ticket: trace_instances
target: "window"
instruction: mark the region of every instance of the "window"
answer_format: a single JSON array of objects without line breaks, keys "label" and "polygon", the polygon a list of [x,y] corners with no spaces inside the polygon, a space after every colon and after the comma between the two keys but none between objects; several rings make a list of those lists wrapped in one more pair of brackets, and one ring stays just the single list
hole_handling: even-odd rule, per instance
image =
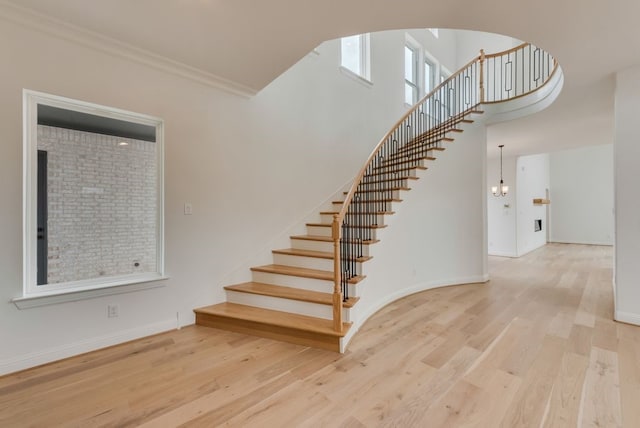
[{"label": "window", "polygon": [[23,299],[99,289],[156,280],[164,278],[163,227],[163,122],[158,118],[36,92],[24,90],[24,165],[25,171],[24,194],[24,275]]},{"label": "window", "polygon": [[418,76],[419,72],[418,67],[419,50],[418,48],[407,43],[404,50],[405,85],[405,103],[409,105],[415,104],[418,100],[419,95]]},{"label": "window", "polygon": [[437,68],[436,64],[429,59],[425,58],[424,65],[424,72],[423,70],[424,78],[424,89],[425,95],[431,92],[434,88],[434,78],[436,74],[436,70]]},{"label": "window", "polygon": [[369,34],[362,34],[341,38],[341,66],[355,74],[367,80],[370,80]]},{"label": "window", "polygon": [[448,71],[444,66],[440,66],[440,83],[444,82],[447,79],[451,76],[451,72]]},{"label": "window", "polygon": [[[441,118],[444,119],[451,117],[455,108],[455,103],[454,90],[450,83],[440,89],[439,92],[441,107]],[[444,66],[440,65],[440,83],[444,82],[451,76],[451,72],[448,71]]]}]

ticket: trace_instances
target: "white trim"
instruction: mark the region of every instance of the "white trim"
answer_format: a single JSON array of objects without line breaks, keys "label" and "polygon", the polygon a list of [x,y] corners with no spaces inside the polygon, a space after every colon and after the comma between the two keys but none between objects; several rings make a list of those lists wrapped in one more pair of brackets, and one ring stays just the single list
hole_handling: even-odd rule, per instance
[{"label": "white trim", "polygon": [[373,86],[373,82],[370,80],[341,65],[339,67],[340,72],[346,76],[368,88],[374,87]]},{"label": "white trim", "polygon": [[511,252],[497,251],[493,251],[492,250],[488,251],[488,256],[507,257],[512,258],[516,258],[520,257],[515,253]]},{"label": "white trim", "polygon": [[152,335],[176,329],[176,318],[166,320],[147,325],[126,330],[120,332],[83,340],[65,345],[50,348],[46,350],[13,357],[5,360],[0,360],[0,375],[3,375],[81,354],[103,348]]},{"label": "white trim", "polygon": [[437,81],[439,78],[439,71],[440,63],[437,58],[433,56],[430,52],[423,48],[423,55],[421,71],[422,73],[422,81],[423,87],[425,84],[425,75],[424,66],[427,62],[433,67],[430,85],[428,89],[426,86],[422,90],[424,91],[423,96],[425,96],[439,85]]},{"label": "white trim", "polygon": [[55,292],[42,293],[33,295],[26,295],[11,299],[18,309],[26,309],[55,304],[84,300],[111,295],[128,293],[162,287],[166,285],[158,282],[170,279],[166,276],[153,275],[146,278],[137,278],[134,280],[126,282],[114,283],[107,285],[102,284],[91,289],[68,289]]},{"label": "white trim", "polygon": [[343,354],[348,344],[360,328],[369,318],[377,312],[395,301],[407,296],[432,289],[460,285],[486,283],[489,279],[489,274],[484,274],[445,280],[435,281],[419,283],[391,294],[386,295],[376,302],[368,307],[364,313],[358,313],[354,314],[357,319],[353,324],[348,333],[340,342],[341,353]]},{"label": "white trim", "polygon": [[105,36],[11,3],[0,0],[0,17],[6,20],[33,30],[39,31],[95,50],[149,66],[162,71],[211,87],[223,90],[229,93],[247,98],[257,94],[258,90],[216,75],[206,71],[171,59],[163,56]]},{"label": "white trim", "polygon": [[[445,80],[452,76],[452,72],[442,64],[439,64],[438,77],[439,80],[443,77],[444,77],[444,81]],[[440,81],[439,81],[438,81],[436,85],[436,86],[440,84]]]},{"label": "white trim", "polygon": [[[59,296],[79,291],[92,291],[97,289],[150,282],[166,278],[164,271],[164,123],[162,119],[151,116],[30,90],[23,89],[23,148],[24,152],[23,171],[23,296],[11,300],[20,308],[19,302],[37,299],[39,297],[50,297],[50,299],[39,300],[39,304],[22,304],[22,307],[32,307],[91,297],[99,293],[74,294],[73,298]],[[37,155],[37,108],[39,104],[152,126],[156,128],[157,195],[156,218],[157,222],[156,239],[156,271],[130,275],[121,275],[109,277],[100,277],[64,283],[37,285],[37,243],[35,234],[37,229],[37,169],[36,165]]]},{"label": "white trim", "polygon": [[[424,49],[420,43],[419,43],[407,33],[405,33],[405,43],[403,51],[404,79],[403,92],[402,90],[405,105],[409,104],[406,101],[406,91],[407,85],[413,89],[412,94],[415,97],[412,100],[411,106],[415,105],[423,96],[424,92],[424,89],[420,83],[424,81],[423,72],[423,67],[422,67],[424,55],[423,53]],[[412,65],[415,82],[408,80],[406,77],[407,72],[406,67],[406,49],[409,49],[413,53],[413,60]]]},{"label": "white trim", "polygon": [[517,257],[521,257],[538,249],[543,247],[548,243],[546,242],[542,244],[534,247],[533,248],[529,248],[523,251],[518,253]]},{"label": "white trim", "polygon": [[[357,77],[364,80],[366,82],[371,83],[371,71],[370,48],[371,45],[370,40],[370,33],[365,33],[346,37],[342,37],[340,47],[341,48],[340,55],[340,68],[345,70]],[[344,64],[343,47],[343,40],[352,37],[358,37],[360,46],[359,57],[360,74],[343,65]]]},{"label": "white trim", "polygon": [[629,324],[637,325],[640,326],[640,314],[636,314],[625,312],[619,311],[615,311],[614,319],[617,321]]}]

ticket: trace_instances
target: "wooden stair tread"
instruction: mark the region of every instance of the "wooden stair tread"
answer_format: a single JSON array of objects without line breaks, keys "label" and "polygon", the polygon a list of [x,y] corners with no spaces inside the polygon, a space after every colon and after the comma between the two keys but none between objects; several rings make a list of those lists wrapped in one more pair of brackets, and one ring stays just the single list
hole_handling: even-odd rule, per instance
[{"label": "wooden stair tread", "polygon": [[433,142],[436,142],[442,138],[445,137],[448,132],[463,132],[462,128],[458,128],[454,127],[461,121],[459,120],[449,122],[444,122],[431,128],[416,136],[415,138],[425,140],[429,139]]},{"label": "wooden stair tread", "polygon": [[[399,190],[408,191],[412,189],[409,187],[403,186],[405,187],[396,187],[381,189],[374,189],[358,190],[354,193],[356,194],[369,193],[374,193],[378,192],[379,193],[384,192],[401,191]],[[347,196],[348,192],[348,190],[342,193]],[[364,183],[367,184],[371,184],[369,183]]]},{"label": "wooden stair tread", "polygon": [[[334,274],[332,271],[328,271],[283,265],[270,264],[262,266],[252,267],[251,271],[301,277],[322,280],[334,281]],[[356,284],[364,279],[366,276],[356,276],[347,281],[352,284]]]},{"label": "wooden stair tread", "polygon": [[[419,141],[414,141],[407,144],[401,148],[397,150],[397,152],[392,155],[392,158],[400,154],[409,153],[415,151],[425,150],[422,146],[426,144],[428,145],[433,143],[426,143],[423,141],[417,140]],[[445,148],[439,147],[426,148],[426,151],[430,150],[443,151],[446,149]],[[450,143],[455,141],[455,139],[447,137],[440,140],[444,142]]]},{"label": "wooden stair tread", "polygon": [[[379,212],[374,212],[370,214],[381,215],[391,215],[395,214],[395,211],[377,211]],[[319,213],[322,215],[336,215],[340,213],[337,211],[324,211]]]},{"label": "wooden stair tread", "polygon": [[[364,229],[378,229],[385,228],[388,226],[386,225],[360,225],[358,226],[352,226]],[[329,223],[307,223],[306,226],[315,227],[324,227],[331,228],[333,224]]]},{"label": "wooden stair tread", "polygon": [[343,323],[343,332],[337,332],[333,330],[333,321],[329,320],[267,309],[244,305],[225,302],[218,304],[200,308],[194,310],[195,314],[206,315],[210,315],[240,320],[244,320],[269,325],[283,327],[289,329],[300,330],[328,336],[339,337],[344,337],[350,328],[351,323]]},{"label": "wooden stair tread", "polygon": [[401,164],[413,161],[418,161],[425,160],[432,161],[436,160],[436,158],[432,156],[421,156],[413,158],[406,160],[398,161],[395,159],[390,159],[381,163],[383,164],[379,166],[374,168],[382,168],[399,164]]},{"label": "wooden stair tread", "polygon": [[[406,171],[412,169],[427,169],[427,167],[423,165],[416,165],[408,166],[406,162],[397,162],[393,164],[388,164],[374,167],[373,170],[376,171],[370,175],[376,175],[394,173],[400,171]],[[405,165],[401,168],[390,168],[390,167],[399,165]]]},{"label": "wooden stair tread", "polygon": [[[397,177],[384,179],[380,180],[365,180],[361,181],[361,184],[365,184],[365,185],[382,183],[391,182],[395,182],[405,180],[419,180],[420,178],[421,177],[411,176],[400,176],[402,177]],[[372,176],[366,175],[363,178],[371,177]]]},{"label": "wooden stair tread", "polygon": [[[395,199],[379,199],[363,201],[356,201],[352,200],[351,203],[354,204],[374,203],[385,202],[402,202],[402,199],[397,199],[393,198]],[[333,204],[344,204],[344,201],[332,201]]]},{"label": "wooden stair tread", "polygon": [[[334,260],[334,252],[328,252],[308,250],[290,248],[288,249],[272,250],[272,253],[277,254],[308,257],[315,258],[329,259]],[[354,259],[358,262],[364,262],[373,258],[370,256],[363,257],[365,256]]]},{"label": "wooden stair tread", "polygon": [[[408,151],[399,152],[389,157],[389,161],[396,161],[400,159],[406,158],[421,159],[424,157],[422,156],[418,156],[414,158],[418,153],[423,153],[424,149],[417,147],[418,148],[407,150]],[[443,151],[446,149],[442,148],[433,148],[427,150],[432,150]]]},{"label": "wooden stair tread", "polygon": [[420,143],[415,145],[407,146],[406,146],[398,150],[392,157],[414,151],[421,151],[419,150],[428,151],[432,150],[437,151],[445,151],[446,149],[442,147],[421,147]]},{"label": "wooden stair tread", "polygon": [[[333,242],[333,239],[331,237],[315,235],[299,235],[295,236],[290,236],[290,239],[304,240],[315,241],[329,242]],[[365,240],[362,242],[365,246],[366,245],[374,244],[380,241],[378,240]]]},{"label": "wooden stair tread", "polygon": [[333,252],[328,252],[308,250],[296,249],[288,248],[290,249],[286,249],[274,250],[271,252],[277,254],[289,255],[302,256],[315,258],[330,259],[334,258]]},{"label": "wooden stair tread", "polygon": [[[422,165],[415,165],[411,166],[405,165],[405,167],[399,168],[394,168],[382,170],[374,169],[374,172],[368,173],[367,176],[368,177],[383,175],[400,173],[408,171],[415,169],[420,170],[425,170],[429,168]],[[385,166],[386,169],[389,166]]]},{"label": "wooden stair tread", "polygon": [[[269,284],[265,284],[257,282],[247,282],[239,284],[224,287],[226,290],[266,296],[282,298],[331,306],[333,305],[333,295],[330,293],[326,293],[301,289],[297,288]],[[347,308],[353,307],[360,298],[352,297],[343,302],[343,306]]]},{"label": "wooden stair tread", "polygon": [[298,235],[296,236],[290,236],[290,239],[307,240],[314,241],[333,242],[333,238],[332,237],[317,235]]}]

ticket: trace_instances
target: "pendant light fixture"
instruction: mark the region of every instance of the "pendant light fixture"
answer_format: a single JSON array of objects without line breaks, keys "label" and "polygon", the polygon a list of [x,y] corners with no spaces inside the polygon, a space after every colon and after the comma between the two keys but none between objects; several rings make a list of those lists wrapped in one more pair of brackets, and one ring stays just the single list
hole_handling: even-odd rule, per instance
[{"label": "pendant light fixture", "polygon": [[499,186],[492,186],[491,190],[494,196],[498,197],[502,197],[507,195],[509,188],[507,185],[504,185],[503,176],[503,165],[502,154],[504,145],[499,145],[500,151],[500,182]]}]

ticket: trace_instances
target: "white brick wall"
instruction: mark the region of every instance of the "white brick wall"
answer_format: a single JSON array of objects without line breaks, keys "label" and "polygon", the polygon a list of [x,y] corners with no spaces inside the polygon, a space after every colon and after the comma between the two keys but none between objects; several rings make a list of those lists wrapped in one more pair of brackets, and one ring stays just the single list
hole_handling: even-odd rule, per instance
[{"label": "white brick wall", "polygon": [[[107,276],[156,271],[156,210],[157,192],[155,143],[39,125],[38,130],[38,149],[48,151],[48,284],[58,283]],[[120,141],[128,142],[128,146],[117,146]]]}]

